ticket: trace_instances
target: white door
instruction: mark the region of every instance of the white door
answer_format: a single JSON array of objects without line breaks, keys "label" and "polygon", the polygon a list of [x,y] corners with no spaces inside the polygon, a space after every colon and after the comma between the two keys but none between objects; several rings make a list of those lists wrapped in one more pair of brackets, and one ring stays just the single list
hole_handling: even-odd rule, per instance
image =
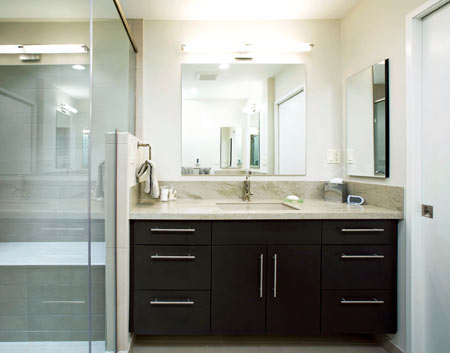
[{"label": "white door", "polygon": [[437,353],[450,352],[450,3],[427,16],[423,20],[423,35],[422,39],[423,57],[423,76],[422,96],[423,100],[422,157],[422,204],[433,206],[433,218],[422,217],[420,235],[422,246],[422,257],[424,266],[421,281],[423,285],[423,301],[422,306],[423,324],[423,343],[427,353]]},{"label": "white door", "polygon": [[306,152],[305,135],[306,137],[305,124],[305,96],[304,89],[284,101],[278,104],[278,174],[303,175],[306,173],[306,165],[305,160]]}]

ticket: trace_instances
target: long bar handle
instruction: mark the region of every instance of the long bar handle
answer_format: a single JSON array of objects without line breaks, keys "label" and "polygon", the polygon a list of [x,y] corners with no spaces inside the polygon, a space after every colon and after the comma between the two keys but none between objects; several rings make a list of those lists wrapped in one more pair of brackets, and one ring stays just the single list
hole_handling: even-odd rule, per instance
[{"label": "long bar handle", "polygon": [[259,256],[260,262],[260,283],[259,292],[260,298],[263,298],[263,284],[264,266],[264,258],[263,254],[260,254],[260,258]]},{"label": "long bar handle", "polygon": [[384,232],[385,230],[386,229],[378,228],[343,228],[342,227],[341,232],[345,233],[346,232]]},{"label": "long bar handle", "polygon": [[196,258],[196,256],[192,255],[161,255],[155,254],[157,255],[151,255],[151,259],[162,260],[177,260],[181,259],[188,260],[195,260]]},{"label": "long bar handle", "polygon": [[344,259],[384,259],[385,256],[383,255],[379,255],[375,254],[371,255],[351,255],[341,254],[341,258]]},{"label": "long bar handle", "polygon": [[277,296],[277,254],[274,254],[273,258],[274,262],[274,282],[273,293],[273,297],[276,298]]},{"label": "long bar handle", "polygon": [[193,233],[197,230],[194,228],[189,228],[173,229],[155,228],[151,228],[151,232],[155,232],[166,233],[168,232],[173,233]]},{"label": "long bar handle", "polygon": [[341,298],[341,304],[384,304],[385,302],[381,300],[376,300],[378,299],[374,298],[371,300],[346,300],[345,298]]},{"label": "long bar handle", "polygon": [[157,299],[150,301],[150,304],[153,305],[194,305],[194,301],[189,300],[189,299],[186,301],[161,301]]}]

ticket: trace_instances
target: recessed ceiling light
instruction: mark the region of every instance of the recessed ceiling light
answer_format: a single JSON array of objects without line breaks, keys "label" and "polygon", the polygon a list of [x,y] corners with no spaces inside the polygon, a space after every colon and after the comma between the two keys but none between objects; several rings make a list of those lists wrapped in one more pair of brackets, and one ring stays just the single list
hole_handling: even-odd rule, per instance
[{"label": "recessed ceiling light", "polygon": [[223,63],[219,65],[219,67],[221,70],[225,70],[230,68],[230,64],[226,63]]},{"label": "recessed ceiling light", "polygon": [[73,69],[78,70],[85,70],[85,66],[78,64],[76,64],[72,66]]},{"label": "recessed ceiling light", "polygon": [[198,92],[197,88],[193,87],[189,89],[189,93],[193,95],[198,94]]}]

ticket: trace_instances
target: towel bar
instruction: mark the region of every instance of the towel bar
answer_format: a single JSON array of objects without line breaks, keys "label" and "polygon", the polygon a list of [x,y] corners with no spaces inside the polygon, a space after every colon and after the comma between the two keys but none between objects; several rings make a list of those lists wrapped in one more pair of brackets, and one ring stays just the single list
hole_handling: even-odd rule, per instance
[{"label": "towel bar", "polygon": [[150,144],[146,144],[139,142],[138,143],[138,148],[143,147],[147,147],[149,150],[149,158],[147,159],[151,160],[151,148]]}]

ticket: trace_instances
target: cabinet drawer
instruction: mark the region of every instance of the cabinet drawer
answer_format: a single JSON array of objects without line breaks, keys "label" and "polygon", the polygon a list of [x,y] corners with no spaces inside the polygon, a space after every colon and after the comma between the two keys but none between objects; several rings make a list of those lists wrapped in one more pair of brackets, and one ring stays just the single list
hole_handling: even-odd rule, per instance
[{"label": "cabinet drawer", "polygon": [[394,291],[369,290],[348,290],[342,291],[330,290],[322,291],[322,333],[344,333],[361,334],[392,333],[396,333],[396,299]]},{"label": "cabinet drawer", "polygon": [[339,246],[322,246],[322,289],[391,289],[395,288],[396,282],[396,247],[388,245],[343,245]]},{"label": "cabinet drawer", "polygon": [[322,240],[323,244],[396,244],[397,226],[397,221],[387,220],[351,220],[349,221],[323,221],[322,228]]},{"label": "cabinet drawer", "polygon": [[156,246],[134,245],[134,288],[138,290],[210,290],[211,259],[211,247],[207,246]]},{"label": "cabinet drawer", "polygon": [[134,334],[167,335],[200,334],[208,334],[210,331],[210,292],[180,291],[173,292],[169,291],[138,291],[134,293]]},{"label": "cabinet drawer", "polygon": [[321,221],[265,221],[218,221],[213,223],[212,236],[212,241],[214,245],[239,245],[243,244],[247,245],[260,244],[321,244]]},{"label": "cabinet drawer", "polygon": [[188,245],[192,244],[201,245],[206,245],[211,244],[211,222],[193,221],[135,221],[133,226],[134,234],[134,244],[159,244],[182,245]]}]

